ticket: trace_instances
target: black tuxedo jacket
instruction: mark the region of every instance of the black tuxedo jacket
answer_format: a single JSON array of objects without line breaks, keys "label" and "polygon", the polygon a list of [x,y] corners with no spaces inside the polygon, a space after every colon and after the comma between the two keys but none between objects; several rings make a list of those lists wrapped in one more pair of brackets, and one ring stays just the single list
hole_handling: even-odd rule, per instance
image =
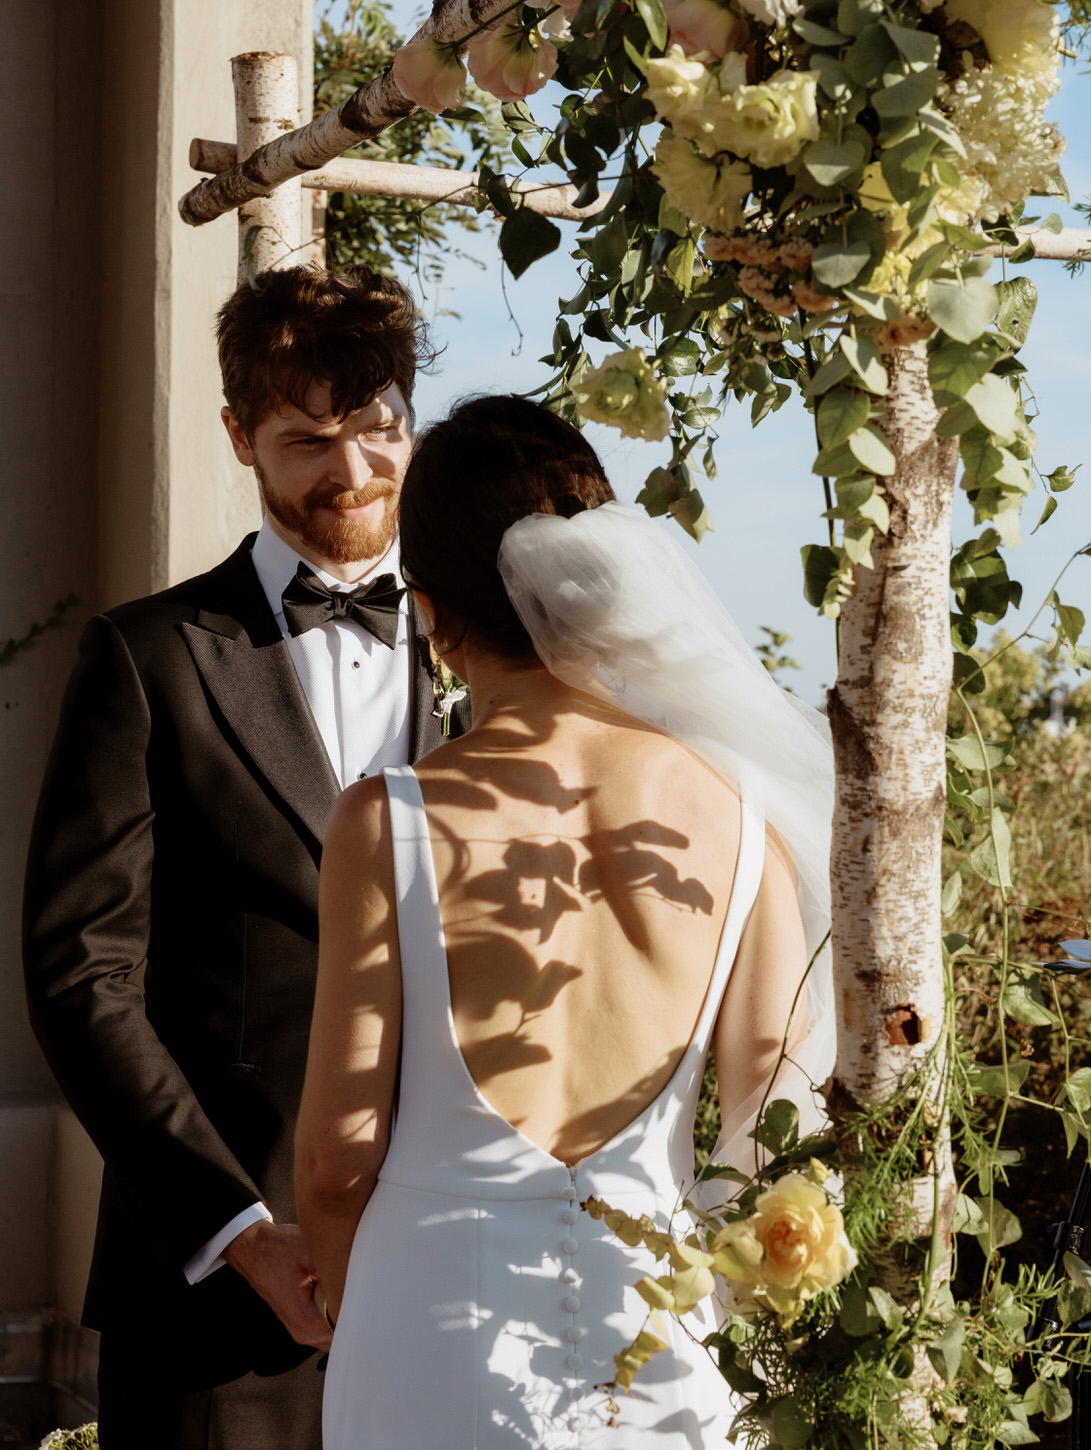
[{"label": "black tuxedo jacket", "polygon": [[[196,1387],[253,1370],[273,1374],[311,1352],[295,1346],[257,1295],[229,1268],[192,1287],[183,1276],[184,1263],[238,1212],[262,1198],[278,1221],[293,1221],[292,1138],[305,1065],[316,968],[318,868],[325,820],[340,790],[281,634],[250,560],[251,535],[222,565],[199,577],[90,621],[66,695],[36,817],[25,887],[25,961],[31,1020],[63,1091],[103,1155],[106,1171],[85,1319],[92,1325],[144,1344],[154,1338]],[[414,760],[442,741],[429,679],[414,650],[409,708]]]}]

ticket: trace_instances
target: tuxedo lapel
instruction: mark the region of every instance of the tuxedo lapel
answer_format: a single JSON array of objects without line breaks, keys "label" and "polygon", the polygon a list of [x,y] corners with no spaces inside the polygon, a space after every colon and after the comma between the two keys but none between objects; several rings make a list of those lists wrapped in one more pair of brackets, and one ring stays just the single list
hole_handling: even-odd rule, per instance
[{"label": "tuxedo lapel", "polygon": [[284,640],[253,569],[248,541],[209,576],[209,606],[199,609],[195,622],[178,625],[199,673],[228,729],[255,767],[308,832],[321,844],[330,809],[341,790]]}]

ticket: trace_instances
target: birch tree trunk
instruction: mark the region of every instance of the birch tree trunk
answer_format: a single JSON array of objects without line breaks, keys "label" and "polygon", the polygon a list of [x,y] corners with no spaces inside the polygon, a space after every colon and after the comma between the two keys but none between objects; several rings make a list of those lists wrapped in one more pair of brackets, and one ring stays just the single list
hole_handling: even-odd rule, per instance
[{"label": "birch tree trunk", "polygon": [[[888,409],[882,425],[896,458],[896,473],[882,480],[890,510],[889,533],[875,536],[872,568],[858,568],[855,591],[843,608],[839,678],[828,699],[837,777],[832,856],[832,936],[840,1041],[831,1104],[836,1118],[858,1106],[884,1103],[900,1090],[942,1038],[945,1011],[941,937],[941,840],[945,801],[945,732],[951,674],[949,583],[952,502],[958,439],[938,439],[924,345],[917,343],[884,353],[889,379]],[[941,1244],[949,1249],[955,1192],[947,1131],[936,1102],[929,1112],[931,1146],[922,1159],[907,1228],[914,1239],[931,1236],[937,1187]],[[890,1291],[913,1298],[913,1285],[890,1282]]]},{"label": "birch tree trunk", "polygon": [[[237,156],[243,160],[271,140],[295,131],[299,124],[298,71],[293,55],[253,51],[231,58],[236,108]],[[296,177],[266,194],[251,198],[238,208],[239,255],[238,266],[239,284],[255,273],[299,264],[302,235],[301,187]]]}]

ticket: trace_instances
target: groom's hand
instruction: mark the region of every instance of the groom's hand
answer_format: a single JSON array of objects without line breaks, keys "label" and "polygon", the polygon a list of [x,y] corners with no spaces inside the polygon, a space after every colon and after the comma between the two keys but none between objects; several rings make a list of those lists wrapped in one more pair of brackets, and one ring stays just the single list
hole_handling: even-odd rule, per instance
[{"label": "groom's hand", "polygon": [[304,1248],[298,1226],[277,1224],[264,1220],[246,1227],[223,1252],[226,1262],[245,1279],[273,1310],[296,1342],[328,1351],[332,1341],[332,1334],[314,1297],[316,1275]]}]

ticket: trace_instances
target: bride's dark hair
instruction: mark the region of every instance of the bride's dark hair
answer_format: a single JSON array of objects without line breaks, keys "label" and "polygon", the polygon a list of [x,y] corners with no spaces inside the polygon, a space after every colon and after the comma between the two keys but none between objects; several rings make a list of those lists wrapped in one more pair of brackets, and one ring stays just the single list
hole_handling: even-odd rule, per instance
[{"label": "bride's dark hair", "polygon": [[578,430],[544,406],[516,395],[475,397],[457,404],[447,417],[428,428],[417,442],[403,483],[400,506],[401,563],[405,579],[461,621],[467,634],[499,653],[513,658],[533,651],[530,638],[509,600],[496,564],[502,537],[509,525],[530,514],[553,514],[568,517],[616,498],[597,456]]}]

